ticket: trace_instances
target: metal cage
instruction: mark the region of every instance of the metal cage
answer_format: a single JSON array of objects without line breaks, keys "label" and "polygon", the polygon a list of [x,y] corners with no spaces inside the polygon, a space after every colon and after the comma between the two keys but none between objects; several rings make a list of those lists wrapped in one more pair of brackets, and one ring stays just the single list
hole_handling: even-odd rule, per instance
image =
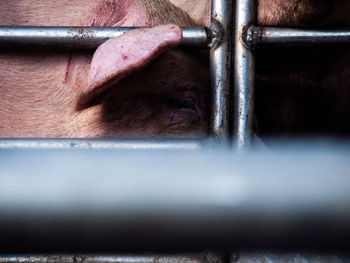
[{"label": "metal cage", "polygon": [[[298,45],[342,44],[350,42],[350,30],[316,30],[263,27],[256,26],[256,2],[252,0],[237,0],[235,8],[232,1],[212,0],[212,19],[210,27],[182,28],[183,38],[181,45],[197,48],[210,48],[210,60],[211,90],[212,96],[210,116],[210,128],[209,137],[232,145],[237,149],[244,149],[251,144],[253,136],[252,120],[254,111],[254,77],[255,63],[253,50],[257,47],[262,48],[267,46]],[[116,37],[134,28],[88,27],[9,27],[1,26],[0,31],[0,47],[27,46],[53,46],[61,48],[89,49],[95,48],[110,38]],[[201,142],[187,142],[173,141],[160,143],[151,141],[141,142],[134,141],[122,142],[115,140],[89,140],[71,140],[72,144],[62,140],[1,140],[0,148],[16,147],[20,148],[41,147],[82,147],[89,145],[93,148],[148,148],[171,148],[198,149]],[[234,18],[232,10],[237,10]]]}]

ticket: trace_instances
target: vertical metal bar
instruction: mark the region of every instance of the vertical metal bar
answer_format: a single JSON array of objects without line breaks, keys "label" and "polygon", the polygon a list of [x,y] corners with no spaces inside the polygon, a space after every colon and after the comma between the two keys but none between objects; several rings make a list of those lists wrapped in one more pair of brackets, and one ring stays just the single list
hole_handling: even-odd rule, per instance
[{"label": "vertical metal bar", "polygon": [[254,91],[255,61],[254,54],[246,46],[243,40],[243,35],[247,28],[256,21],[256,0],[236,0],[236,7],[235,32],[235,43],[234,62],[235,66],[234,73],[234,104],[233,108],[234,118],[234,128],[235,146],[239,149],[243,149],[251,144],[253,134],[252,128],[253,124],[254,104]]},{"label": "vertical metal bar", "polygon": [[222,141],[228,141],[229,137],[229,110],[231,78],[231,73],[232,59],[230,55],[232,47],[232,39],[233,17],[232,0],[212,0],[212,16],[211,27],[214,39],[210,54],[210,67],[212,95],[212,104],[210,129],[211,135]]}]

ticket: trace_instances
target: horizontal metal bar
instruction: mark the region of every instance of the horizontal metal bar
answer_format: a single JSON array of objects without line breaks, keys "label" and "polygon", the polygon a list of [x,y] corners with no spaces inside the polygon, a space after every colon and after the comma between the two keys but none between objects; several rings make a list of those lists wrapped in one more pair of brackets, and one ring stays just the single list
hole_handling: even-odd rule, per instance
[{"label": "horizontal metal bar", "polygon": [[50,149],[98,149],[131,150],[199,150],[209,145],[209,141],[203,140],[187,140],[183,139],[163,140],[146,140],[108,139],[0,139],[0,149]]},{"label": "horizontal metal bar", "polygon": [[153,255],[148,254],[140,255],[113,255],[107,256],[85,255],[40,255],[32,256],[34,255],[26,256],[0,256],[0,262],[5,263],[74,263],[156,263],[154,262],[161,263],[223,263],[223,257],[217,253],[207,252],[201,253],[195,253],[179,254],[167,255],[163,254]]},{"label": "horizontal metal bar", "polygon": [[271,152],[253,152],[235,155],[231,151],[179,152],[131,152],[107,150],[90,151],[40,150],[0,150],[0,253],[45,253],[87,251],[91,253],[115,252],[125,250],[226,248],[250,246],[255,247],[305,246],[337,248],[350,246],[350,145],[345,143],[341,148],[320,148],[306,144],[300,149],[291,148],[281,149],[276,148]]},{"label": "horizontal metal bar", "polygon": [[250,26],[243,35],[243,40],[244,39],[247,45],[253,48],[256,46],[291,46],[314,45],[327,45],[346,44],[350,44],[350,29],[344,30],[324,30],[302,29],[279,28],[271,27],[260,27]]},{"label": "horizontal metal bar", "polygon": [[346,263],[350,262],[350,258],[349,253],[336,253],[332,252],[314,251],[276,251],[272,249],[268,251],[240,251],[232,254],[231,258],[230,263],[250,263],[254,262],[258,263],[262,263],[266,262],[271,263],[295,263],[299,262],[308,263]]},{"label": "horizontal metal bar", "polygon": [[273,251],[243,251],[245,250],[233,252],[229,260],[225,260],[223,256],[219,254],[210,252],[173,255],[166,255],[162,254],[154,255],[131,255],[101,256],[79,255],[72,256],[64,255],[53,255],[7,256],[0,256],[0,262],[5,263],[225,263],[237,263],[260,262],[278,263],[287,262],[299,262],[310,263],[314,262],[323,263],[335,262],[340,263],[345,263],[350,261],[350,258],[348,254],[341,254],[318,252],[297,252],[281,251],[277,252]]},{"label": "horizontal metal bar", "polygon": [[[0,47],[28,46],[51,47],[68,48],[91,49],[96,48],[108,39],[117,37],[128,31],[136,29],[131,27],[122,27],[118,28],[112,27],[10,27],[2,26],[0,29]],[[211,41],[209,33],[210,29],[202,27],[194,27],[190,28],[182,28],[183,36],[182,45],[185,46],[208,47]]]}]

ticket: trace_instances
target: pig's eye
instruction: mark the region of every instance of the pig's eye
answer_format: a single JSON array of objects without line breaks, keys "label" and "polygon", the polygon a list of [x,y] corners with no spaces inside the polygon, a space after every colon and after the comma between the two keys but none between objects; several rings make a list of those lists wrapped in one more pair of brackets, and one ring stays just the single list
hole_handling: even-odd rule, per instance
[{"label": "pig's eye", "polygon": [[196,112],[197,112],[197,110],[194,101],[190,98],[171,98],[173,99],[169,99],[167,103],[167,106],[172,108],[185,109],[192,110]]}]

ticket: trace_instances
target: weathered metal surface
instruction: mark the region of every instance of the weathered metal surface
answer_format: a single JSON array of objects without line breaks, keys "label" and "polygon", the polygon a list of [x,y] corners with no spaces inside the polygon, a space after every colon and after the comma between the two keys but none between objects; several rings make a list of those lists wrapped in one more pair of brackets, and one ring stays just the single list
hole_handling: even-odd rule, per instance
[{"label": "weathered metal surface", "polygon": [[0,139],[0,149],[76,149],[103,149],[126,150],[195,150],[199,150],[210,145],[210,142],[205,140],[183,140],[179,139],[167,140],[157,140],[153,139],[145,140],[109,139]]},{"label": "weathered metal surface", "polygon": [[321,251],[317,252],[292,252],[270,251],[240,251],[232,254],[230,263],[346,263],[350,262],[350,254],[326,253]]},{"label": "weathered metal surface", "polygon": [[[21,47],[25,46],[38,47],[74,48],[83,49],[94,49],[110,38],[117,37],[128,31],[136,29],[137,28],[123,27],[118,28],[114,27],[10,27],[0,26],[0,47]],[[191,28],[182,28],[183,36],[181,44],[183,46],[191,46],[207,48],[211,43],[207,33],[210,29],[202,27],[193,27]]]},{"label": "weathered metal surface", "polygon": [[248,47],[251,49],[268,46],[280,47],[297,46],[332,45],[339,45],[350,44],[350,29],[346,30],[341,30],[337,29],[333,30],[325,30],[303,29],[280,28],[274,27],[263,27],[249,26],[243,33],[243,39]]},{"label": "weathered metal surface", "polygon": [[256,0],[237,0],[236,3],[235,39],[234,64],[234,83],[233,126],[234,145],[236,149],[245,149],[250,146],[253,139],[253,120],[254,110],[255,62],[254,54],[249,50],[244,41],[243,38],[247,28],[256,22]]},{"label": "weathered metal surface", "polygon": [[107,256],[85,255],[33,255],[25,256],[27,255],[19,256],[0,256],[0,262],[5,263],[224,263],[223,256],[219,254],[210,252],[205,252],[201,253],[194,253],[180,254],[166,255],[162,254],[154,255],[147,254],[141,255],[133,254],[135,255],[121,255]]},{"label": "weathered metal surface", "polygon": [[[76,255],[72,256],[68,255],[61,255],[11,256],[0,256],[0,262],[5,263],[223,263],[228,262],[221,254],[206,252],[204,253],[181,254],[175,255],[166,255],[162,254],[156,255],[134,255],[104,256],[82,255]],[[349,254],[344,254],[338,253],[334,254],[321,252],[292,252],[270,251],[239,251],[232,253],[229,263],[301,263],[343,263],[350,262],[350,258]]]},{"label": "weathered metal surface", "polygon": [[212,96],[210,118],[210,134],[221,141],[229,142],[230,132],[229,130],[230,126],[229,118],[230,108],[230,95],[232,64],[231,52],[232,46],[232,27],[233,19],[232,0],[212,0],[212,31],[214,35],[215,45],[212,45],[210,53],[210,76],[211,92]]}]

